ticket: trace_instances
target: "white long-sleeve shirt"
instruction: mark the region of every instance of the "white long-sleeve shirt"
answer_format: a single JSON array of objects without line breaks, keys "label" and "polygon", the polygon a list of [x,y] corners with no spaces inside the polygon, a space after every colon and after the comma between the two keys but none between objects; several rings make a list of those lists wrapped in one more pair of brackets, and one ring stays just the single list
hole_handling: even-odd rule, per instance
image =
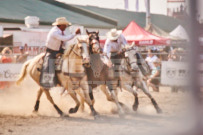
[{"label": "white long-sleeve shirt", "polygon": [[148,57],[150,56],[146,57],[145,61],[147,62],[150,67],[150,69],[155,69],[154,62],[155,61],[159,58],[155,55],[152,57]]},{"label": "white long-sleeve shirt", "polygon": [[65,50],[65,45],[64,47],[65,41],[68,41],[72,39],[73,37],[74,39],[75,34],[71,34],[67,36],[66,35],[62,35],[62,31],[56,26],[54,26],[49,32],[47,36],[46,45],[46,47],[50,49],[55,51],[59,51],[62,41],[63,41],[63,45],[62,46]]},{"label": "white long-sleeve shirt", "polygon": [[125,46],[127,43],[127,41],[123,35],[124,34],[122,34],[118,37],[117,42],[112,42],[111,40],[107,39],[104,46],[104,51],[102,52],[106,53],[109,58],[110,58],[110,54],[113,52],[117,52],[121,51],[122,47],[123,44]]}]

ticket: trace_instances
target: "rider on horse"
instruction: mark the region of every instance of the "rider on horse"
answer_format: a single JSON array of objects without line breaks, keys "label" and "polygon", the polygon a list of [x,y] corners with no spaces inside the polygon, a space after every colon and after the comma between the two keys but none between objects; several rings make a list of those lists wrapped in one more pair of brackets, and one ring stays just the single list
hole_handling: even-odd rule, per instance
[{"label": "rider on horse", "polygon": [[50,88],[55,86],[57,82],[55,75],[55,61],[57,54],[61,53],[62,54],[64,53],[65,47],[65,41],[68,41],[74,38],[76,35],[81,33],[79,27],[76,31],[75,34],[65,35],[64,32],[67,27],[71,25],[71,23],[67,21],[65,17],[61,17],[56,19],[56,20],[57,21],[52,24],[54,27],[49,31],[46,42],[46,48],[47,46],[46,53],[44,59],[43,66],[40,79],[40,83],[42,87],[46,88]]},{"label": "rider on horse", "polygon": [[[113,59],[111,58],[119,57],[122,51],[122,44],[124,47],[127,43],[127,41],[123,35],[121,30],[117,31],[116,29],[111,29],[107,34],[107,39],[104,46],[104,51],[103,51],[105,55],[106,53],[107,57]],[[106,62],[107,66],[112,67],[112,62],[114,62],[106,59]]]},{"label": "rider on horse", "polygon": [[104,55],[106,55],[105,62],[107,65],[107,66],[111,68],[109,75],[110,79],[114,79],[118,80],[119,78],[119,68],[121,64],[122,54],[122,46],[125,46],[127,43],[127,41],[120,30],[119,31],[115,29],[111,29],[107,34],[107,39],[104,46]]}]

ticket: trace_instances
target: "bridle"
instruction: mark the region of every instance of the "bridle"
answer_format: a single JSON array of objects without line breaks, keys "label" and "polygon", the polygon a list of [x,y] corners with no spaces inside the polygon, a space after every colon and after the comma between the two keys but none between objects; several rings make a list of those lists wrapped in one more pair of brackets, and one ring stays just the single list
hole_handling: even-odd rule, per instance
[{"label": "bridle", "polygon": [[93,52],[92,48],[93,50],[93,46],[95,43],[96,42],[92,42],[96,40],[98,44],[99,48],[100,49],[101,49],[99,40],[99,36],[94,36],[93,34],[95,33],[91,33],[90,32],[91,36],[89,36],[89,45],[90,53],[94,53]]},{"label": "bridle", "polygon": [[[133,70],[131,66],[133,64],[137,64],[137,61],[130,62],[129,60],[129,56],[128,56],[126,57],[125,58],[125,62],[127,65],[127,69],[131,72],[133,72]],[[132,47],[130,48],[125,50],[125,52],[128,52],[132,50],[136,50],[136,49]]]}]

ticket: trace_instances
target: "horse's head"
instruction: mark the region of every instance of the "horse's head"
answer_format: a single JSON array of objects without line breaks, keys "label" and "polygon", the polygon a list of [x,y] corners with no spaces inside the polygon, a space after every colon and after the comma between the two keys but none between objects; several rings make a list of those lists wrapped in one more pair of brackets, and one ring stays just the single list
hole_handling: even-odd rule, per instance
[{"label": "horse's head", "polygon": [[100,53],[101,51],[99,40],[99,31],[95,32],[96,31],[90,32],[87,30],[86,29],[87,36],[88,34],[89,41],[90,53]]},{"label": "horse's head", "polygon": [[66,51],[65,52],[63,57],[65,58],[63,59],[69,58],[81,60],[82,64],[87,67],[91,66],[90,65],[89,47],[88,43],[87,45],[87,40],[85,40],[77,38],[77,44],[69,45]]},{"label": "horse's head", "polygon": [[77,38],[78,42],[78,44],[77,45],[81,52],[81,55],[83,59],[83,65],[86,67],[90,67],[90,62],[89,49],[89,45],[87,44],[87,40],[85,40]]},{"label": "horse's head", "polygon": [[127,45],[125,49],[125,58],[127,63],[130,68],[130,72],[138,72],[139,70],[137,63],[137,56],[136,58],[137,49],[134,45],[134,44],[130,45]]}]

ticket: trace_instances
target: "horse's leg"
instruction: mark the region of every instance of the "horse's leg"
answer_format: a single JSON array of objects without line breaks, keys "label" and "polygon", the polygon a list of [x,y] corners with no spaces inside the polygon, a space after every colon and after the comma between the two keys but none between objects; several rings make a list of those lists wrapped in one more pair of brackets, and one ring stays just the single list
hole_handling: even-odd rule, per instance
[{"label": "horse's leg", "polygon": [[161,108],[160,108],[155,100],[152,96],[147,87],[147,86],[145,82],[141,80],[139,80],[139,82],[138,87],[142,89],[145,94],[151,99],[151,101],[157,112],[158,113],[162,113],[162,112]]},{"label": "horse's leg", "polygon": [[57,111],[60,116],[63,116],[64,114],[54,102],[48,90],[46,89],[42,90],[45,92],[47,98]]},{"label": "horse's leg", "polygon": [[81,92],[82,98],[83,96],[86,102],[89,106],[91,110],[92,115],[95,116],[99,114],[95,111],[95,110],[93,106],[93,104],[90,98],[89,92],[89,88],[87,87],[89,87],[87,83],[83,84],[81,86],[82,89]]},{"label": "horse's leg", "polygon": [[84,105],[85,101],[84,97],[81,92],[80,89],[76,91],[77,93],[78,95],[79,93],[80,99],[80,107],[82,112],[84,112],[84,108],[85,106]]},{"label": "horse's leg", "polygon": [[90,84],[89,87],[89,96],[92,102],[92,103],[94,107],[95,100],[93,94],[93,88]]},{"label": "horse's leg", "polygon": [[37,95],[37,99],[35,104],[33,112],[36,113],[34,112],[38,112],[40,100],[41,96],[43,92],[44,91],[40,88],[38,91]]},{"label": "horse's leg", "polygon": [[76,104],[77,105],[73,108],[70,108],[69,113],[76,113],[77,112],[79,107],[80,107],[80,103],[74,90],[69,90],[69,93],[70,95],[74,100]]},{"label": "horse's leg", "polygon": [[80,99],[81,107],[81,111],[84,112],[85,106],[84,102],[85,104],[85,99],[81,96],[80,95],[81,99],[80,97],[81,101]]},{"label": "horse's leg", "polygon": [[113,100],[111,96],[111,94],[106,87],[106,85],[100,85],[101,90],[106,96],[107,100],[112,102]]},{"label": "horse's leg", "polygon": [[124,111],[120,102],[119,101],[117,96],[115,90],[111,90],[111,94],[112,98],[117,106],[120,118],[121,117],[123,117],[124,113]]},{"label": "horse's leg", "polygon": [[[80,96],[81,101],[80,99],[80,101],[81,111],[84,112],[84,110],[85,104],[84,106],[85,101],[84,96],[81,92],[82,91],[77,91],[77,92]],[[89,88],[89,95],[92,102],[93,107],[95,102],[92,90],[92,88]],[[91,86],[90,84],[89,87]]]},{"label": "horse's leg", "polygon": [[[106,89],[106,85],[101,85],[100,87],[103,93],[105,94],[108,101],[116,103],[115,102],[113,98],[112,98],[111,94],[107,88]],[[120,101],[118,102],[122,107],[126,106],[121,102]],[[117,97],[117,93],[118,94],[116,90],[115,89],[115,94]]]},{"label": "horse's leg", "polygon": [[138,95],[136,91],[133,89],[132,85],[127,84],[123,84],[123,88],[133,94],[135,98],[135,100],[132,108],[133,108],[134,111],[137,111],[139,103],[138,99]]},{"label": "horse's leg", "polygon": [[124,113],[124,111],[121,104],[118,99],[116,92],[117,85],[117,81],[110,80],[112,81],[107,82],[108,86],[109,91],[110,89],[111,96],[116,105],[118,109],[119,116],[122,117],[123,117]]}]

